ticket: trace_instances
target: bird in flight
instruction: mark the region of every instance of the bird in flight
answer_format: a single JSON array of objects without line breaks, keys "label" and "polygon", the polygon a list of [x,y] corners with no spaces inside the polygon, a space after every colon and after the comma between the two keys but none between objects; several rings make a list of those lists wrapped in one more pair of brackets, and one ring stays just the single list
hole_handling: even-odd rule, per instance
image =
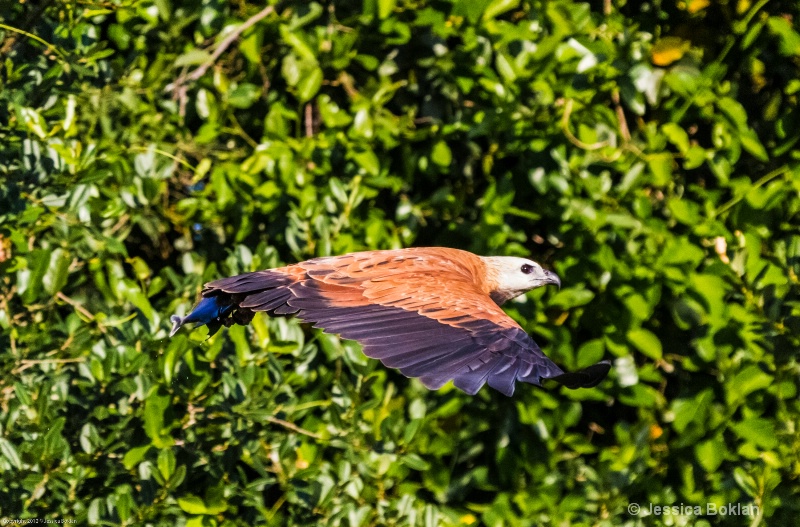
[{"label": "bird in flight", "polygon": [[206,324],[213,335],[220,327],[249,323],[256,312],[263,311],[272,316],[294,316],[323,330],[360,343],[365,354],[410,377],[419,378],[428,389],[439,389],[451,379],[456,387],[473,396],[485,383],[509,397],[514,393],[516,380],[541,386],[542,379],[552,379],[569,388],[593,387],[608,374],[610,363],[604,361],[578,371],[566,373],[547,357],[529,335],[500,308],[503,303],[532,289],[549,284],[561,285],[558,276],[531,260],[515,257],[482,257],[462,250],[433,247],[360,252],[338,256],[317,258],[279,268],[247,273],[206,283],[199,304],[186,317],[172,316],[171,337],[186,323]]}]

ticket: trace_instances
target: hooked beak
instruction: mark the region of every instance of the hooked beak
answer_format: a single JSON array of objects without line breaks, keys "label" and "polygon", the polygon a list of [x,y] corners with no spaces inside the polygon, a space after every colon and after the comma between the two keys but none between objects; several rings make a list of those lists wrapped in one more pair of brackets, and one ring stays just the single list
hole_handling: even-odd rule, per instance
[{"label": "hooked beak", "polygon": [[561,285],[561,281],[559,277],[553,272],[545,269],[544,273],[545,277],[544,284],[552,284],[557,285],[560,291]]}]

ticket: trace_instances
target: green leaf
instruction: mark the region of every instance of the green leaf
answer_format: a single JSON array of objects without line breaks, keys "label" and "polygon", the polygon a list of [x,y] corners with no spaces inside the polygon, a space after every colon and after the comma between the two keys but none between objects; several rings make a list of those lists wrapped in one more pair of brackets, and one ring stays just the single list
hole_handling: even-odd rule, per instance
[{"label": "green leaf", "polygon": [[261,90],[255,85],[247,83],[242,83],[228,94],[228,103],[235,108],[246,109],[253,105],[261,96]]},{"label": "green leaf", "polygon": [[727,397],[726,397],[728,404],[745,399],[750,393],[767,388],[773,384],[774,380],[772,376],[765,373],[756,365],[750,365],[745,368],[736,374],[732,380],[726,384]]},{"label": "green leaf", "polygon": [[654,154],[647,158],[648,165],[653,177],[653,184],[657,186],[664,186],[671,180],[674,161],[671,155],[667,154]]},{"label": "green leaf", "polygon": [[301,77],[297,83],[298,96],[301,102],[305,102],[311,100],[317,93],[322,85],[323,77],[323,73],[321,68],[315,64],[303,67],[301,74]]},{"label": "green leaf", "polygon": [[671,410],[674,414],[674,418],[672,424],[673,428],[679,433],[683,433],[691,422],[702,426],[707,415],[710,404],[713,399],[713,392],[709,389],[705,389],[696,395],[695,397],[674,399]]},{"label": "green leaf", "polygon": [[510,10],[518,7],[520,3],[520,0],[492,0],[484,11],[483,16],[484,21],[492,19]]},{"label": "green leaf", "polygon": [[431,153],[431,160],[439,166],[448,167],[452,160],[452,154],[450,149],[446,142],[442,141],[438,141],[434,146]]},{"label": "green leaf", "polygon": [[130,302],[149,320],[154,321],[154,311],[147,296],[139,287],[136,283],[126,278],[122,283],[124,286],[125,299]]},{"label": "green leaf", "polygon": [[769,155],[755,132],[751,129],[746,129],[741,131],[740,130],[739,138],[743,148],[751,154],[757,159],[766,163],[769,159]]},{"label": "green leaf", "polygon": [[50,255],[50,259],[48,267],[42,278],[42,283],[46,292],[50,295],[54,295],[66,285],[68,277],[71,258],[67,252],[59,248],[53,251]]},{"label": "green leaf", "polygon": [[41,139],[46,139],[48,134],[47,126],[46,122],[39,112],[31,108],[20,108],[19,112],[22,122],[26,125],[27,129]]},{"label": "green leaf", "polygon": [[696,225],[700,220],[700,208],[698,204],[685,199],[673,198],[668,201],[667,205],[674,218],[681,223],[692,226]]},{"label": "green leaf", "polygon": [[169,481],[176,469],[176,459],[172,449],[163,449],[158,452],[157,465],[158,469],[162,477],[165,481]]},{"label": "green leaf", "polygon": [[566,310],[588,304],[595,296],[592,291],[584,289],[567,288],[560,291],[554,296],[550,302],[550,305],[561,307]]},{"label": "green leaf", "polygon": [[767,25],[771,33],[779,37],[780,45],[780,53],[785,56],[800,56],[800,33],[794,30],[791,24],[787,19],[782,17],[772,16],[767,19]]},{"label": "green leaf", "polygon": [[576,367],[580,369],[594,364],[602,359],[605,352],[605,347],[602,339],[594,339],[583,344],[578,350],[577,362]]},{"label": "green leaf", "polygon": [[192,49],[178,57],[175,61],[175,68],[182,68],[188,66],[199,65],[209,61],[211,57],[210,53],[208,51],[199,49]]},{"label": "green leaf", "polygon": [[401,462],[408,467],[418,471],[424,471],[430,469],[430,464],[428,463],[416,454],[409,454],[401,457]]},{"label": "green leaf", "polygon": [[676,146],[679,152],[684,153],[689,149],[690,145],[689,137],[685,130],[677,124],[673,123],[666,123],[661,127],[664,133],[672,144]]},{"label": "green leaf", "polygon": [[14,393],[16,397],[22,405],[29,407],[33,405],[33,400],[28,390],[24,384],[20,382],[16,382],[14,386]]},{"label": "green leaf", "polygon": [[726,450],[724,441],[720,438],[714,438],[714,439],[702,442],[695,445],[694,449],[696,458],[699,464],[709,473],[715,473],[725,459]]},{"label": "green leaf", "polygon": [[304,40],[301,36],[303,32],[292,31],[290,27],[286,25],[280,25],[280,33],[282,42],[290,46],[292,49],[302,60],[316,63],[317,59],[316,55],[312,49]]},{"label": "green leaf", "polygon": [[358,165],[361,168],[368,174],[372,176],[377,176],[380,172],[380,161],[375,152],[367,148],[363,148],[348,154],[348,156],[354,160]]},{"label": "green leaf", "polygon": [[179,507],[185,512],[192,514],[207,514],[208,509],[206,507],[202,499],[196,496],[190,495],[186,497],[182,497],[177,500]]},{"label": "green leaf", "polygon": [[22,469],[22,462],[18,452],[15,446],[11,442],[4,438],[0,438],[0,451],[9,463],[15,468],[19,470]]},{"label": "green leaf", "polygon": [[44,275],[51,267],[51,251],[42,249],[38,249],[30,252],[27,258],[28,268],[18,270],[16,281],[18,285],[18,292],[26,303],[32,303],[37,299],[42,289],[42,280]]},{"label": "green leaf", "polygon": [[733,473],[734,479],[739,487],[749,496],[754,497],[758,495],[758,486],[756,483],[754,478],[741,467],[736,467]]},{"label": "green leaf", "polygon": [[259,26],[248,31],[239,43],[239,49],[248,61],[253,64],[260,64],[262,60],[262,49],[264,34],[264,32]]},{"label": "green leaf", "polygon": [[168,435],[168,422],[165,416],[166,412],[170,405],[170,399],[168,395],[162,394],[157,390],[153,390],[145,401],[144,410],[144,428],[145,432],[151,440],[153,445],[159,448],[169,448],[174,442],[172,438]]},{"label": "green leaf", "polygon": [[392,13],[395,8],[396,4],[396,0],[377,0],[378,4],[378,17],[381,19],[385,19],[389,17]]},{"label": "green leaf", "polygon": [[179,507],[185,512],[192,514],[205,514],[214,515],[224,513],[227,509],[227,504],[224,502],[209,504],[205,503],[202,499],[189,493],[187,496],[179,498],[177,500]]},{"label": "green leaf", "polygon": [[627,332],[627,337],[630,343],[634,345],[641,353],[654,360],[661,360],[663,353],[661,342],[655,334],[643,328],[637,328]]},{"label": "green leaf", "polygon": [[772,449],[776,447],[778,443],[773,422],[763,418],[748,418],[738,423],[732,424],[731,427],[736,434],[744,440],[752,443],[758,447],[765,449]]},{"label": "green leaf", "polygon": [[132,448],[123,456],[122,462],[126,469],[130,470],[143,461],[145,457],[152,447],[152,445],[144,445]]}]

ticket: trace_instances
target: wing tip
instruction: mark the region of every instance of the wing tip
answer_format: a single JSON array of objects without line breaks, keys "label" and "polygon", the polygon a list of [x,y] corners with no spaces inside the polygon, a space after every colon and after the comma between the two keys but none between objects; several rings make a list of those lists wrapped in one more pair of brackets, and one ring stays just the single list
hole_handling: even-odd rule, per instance
[{"label": "wing tip", "polygon": [[422,376],[418,378],[425,387],[430,390],[439,390],[446,384],[451,380],[447,377],[435,376]]},{"label": "wing tip", "polygon": [[573,372],[567,372],[550,378],[569,389],[586,388],[590,388],[598,385],[606,377],[610,370],[612,363],[608,360],[604,360],[590,366]]}]

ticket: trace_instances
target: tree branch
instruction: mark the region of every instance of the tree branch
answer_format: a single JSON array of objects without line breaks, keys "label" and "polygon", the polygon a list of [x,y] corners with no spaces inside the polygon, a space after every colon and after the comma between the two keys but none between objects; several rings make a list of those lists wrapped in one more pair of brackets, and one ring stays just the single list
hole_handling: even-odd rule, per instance
[{"label": "tree branch", "polygon": [[165,87],[165,91],[172,92],[178,91],[186,82],[194,82],[201,78],[207,71],[226,50],[235,41],[240,37],[242,33],[269,15],[274,12],[274,6],[268,6],[261,11],[248,19],[228,34],[218,45],[207,61],[190,73],[179,76],[177,80]]}]

